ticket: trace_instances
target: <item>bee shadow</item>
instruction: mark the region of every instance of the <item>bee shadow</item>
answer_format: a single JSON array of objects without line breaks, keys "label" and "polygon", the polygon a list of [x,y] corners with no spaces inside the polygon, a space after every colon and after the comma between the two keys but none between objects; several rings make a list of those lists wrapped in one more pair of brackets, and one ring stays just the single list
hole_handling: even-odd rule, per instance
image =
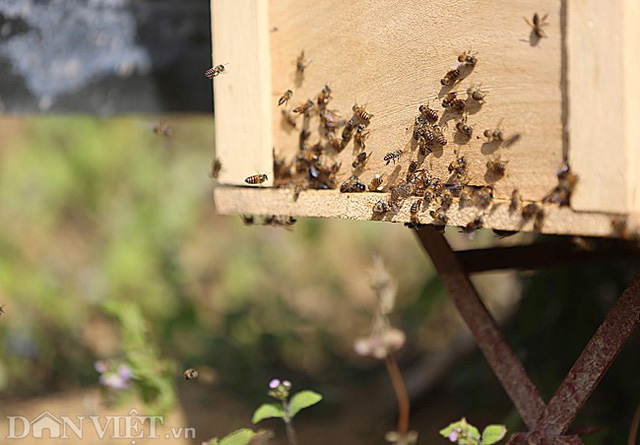
[{"label": "bee shadow", "polygon": [[485,102],[481,101],[477,101],[472,99],[470,101],[469,98],[466,102],[466,106],[465,109],[466,113],[472,115],[478,113],[482,108]]},{"label": "bee shadow", "polygon": [[501,175],[488,168],[484,175],[484,179],[487,183],[492,184],[504,178],[504,175]]},{"label": "bee shadow", "polygon": [[541,39],[541,37],[532,29],[529,36],[529,44],[532,48],[533,47],[537,46]]},{"label": "bee shadow", "polygon": [[471,137],[464,134],[457,130],[454,134],[454,142],[459,145],[466,145],[471,139]]},{"label": "bee shadow", "polygon": [[481,147],[481,153],[486,155],[494,153],[499,147],[500,149],[501,142],[499,141],[490,141],[483,143]]},{"label": "bee shadow", "polygon": [[402,167],[401,165],[396,165],[394,169],[391,174],[388,175],[387,180],[387,184],[385,188],[387,188],[392,185],[396,183],[401,171]]},{"label": "bee shadow", "polygon": [[300,88],[302,86],[305,77],[304,72],[299,72],[301,71],[296,70],[294,79],[294,83],[296,87],[296,88]]}]

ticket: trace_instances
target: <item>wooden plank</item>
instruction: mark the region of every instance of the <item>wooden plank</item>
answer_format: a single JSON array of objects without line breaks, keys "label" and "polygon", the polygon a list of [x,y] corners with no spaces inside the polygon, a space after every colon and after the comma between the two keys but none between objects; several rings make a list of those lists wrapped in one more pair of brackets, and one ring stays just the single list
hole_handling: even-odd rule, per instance
[{"label": "wooden plank", "polygon": [[271,185],[273,178],[272,131],[271,124],[271,70],[270,65],[267,2],[260,0],[212,0],[213,58],[213,65],[227,64],[227,72],[215,77],[214,84],[216,154],[223,166],[218,180],[224,184],[247,185],[243,182],[248,176],[263,173],[268,174],[270,180],[263,185]]},{"label": "wooden plank", "polygon": [[[410,222],[409,208],[418,198],[407,199],[397,213],[380,218],[373,214],[372,207],[378,200],[387,198],[388,194],[378,193],[340,193],[336,191],[309,190],[301,193],[297,201],[293,202],[293,191],[286,189],[256,189],[245,187],[219,187],[214,190],[214,199],[217,211],[221,214],[289,215],[305,217],[319,217],[364,220],[379,220],[393,222]],[[544,206],[546,216],[541,232],[551,234],[567,234],[604,237],[615,236],[612,229],[612,221],[616,215],[600,213],[574,212],[567,207],[558,207],[554,205]],[[484,227],[504,230],[533,231],[533,221],[523,223],[520,213],[509,213],[509,202],[496,200],[491,208],[486,211],[474,208],[459,209],[455,200],[447,214],[449,220],[447,225],[464,226],[478,216],[482,216],[484,220]],[[428,224],[433,222],[428,210],[434,210],[433,206],[426,210],[422,210],[418,215],[420,223]]]},{"label": "wooden plank", "polygon": [[[448,177],[447,166],[456,156],[456,150],[470,162],[470,184],[485,184],[493,179],[487,173],[486,161],[498,156],[509,162],[506,177],[496,182],[496,196],[506,199],[516,187],[527,200],[539,200],[557,184],[555,173],[563,161],[561,2],[554,0],[498,0],[489,2],[477,0],[424,1],[366,0],[307,2],[279,0],[270,3],[270,25],[279,27],[271,36],[273,87],[271,100],[275,150],[291,160],[298,147],[298,131],[292,131],[283,124],[276,100],[288,88],[295,90],[290,108],[316,96],[326,82],[333,88],[334,101],[329,105],[348,119],[354,101],[365,105],[374,116],[370,124],[371,135],[366,146],[374,152],[361,178],[367,184],[375,173],[382,173],[387,179],[403,177],[408,163],[417,157],[417,150],[411,146],[412,128],[419,104],[430,102],[442,111],[440,78],[457,62],[457,56],[469,48],[477,51],[478,63],[473,72],[453,90],[464,92],[473,84],[480,84],[490,92],[483,107],[475,107],[469,115],[469,123],[474,126],[475,136],[466,143],[455,135],[456,119],[448,120],[447,137],[449,144],[424,158],[423,164],[439,177]],[[500,121],[506,135],[521,134],[521,139],[509,148],[488,144],[482,136],[483,129],[494,128]],[[536,42],[522,17],[532,18],[534,12],[548,15],[547,37]],[[330,156],[344,163],[338,178],[348,178],[354,152],[352,142],[338,155]],[[383,164],[383,154],[401,148],[406,151],[399,166]],[[310,62],[302,79],[295,75],[295,60],[303,49]],[[316,132],[313,120],[310,128]]]},{"label": "wooden plank", "polygon": [[640,87],[637,81],[637,73],[640,68],[640,62],[632,55],[640,53],[640,29],[637,24],[640,19],[640,7],[636,0],[620,0],[604,2],[597,0],[573,0],[567,2],[568,93],[569,101],[569,157],[572,168],[579,176],[580,180],[571,204],[575,210],[627,213],[640,210],[639,184],[640,162],[637,146],[637,123],[640,119]]}]

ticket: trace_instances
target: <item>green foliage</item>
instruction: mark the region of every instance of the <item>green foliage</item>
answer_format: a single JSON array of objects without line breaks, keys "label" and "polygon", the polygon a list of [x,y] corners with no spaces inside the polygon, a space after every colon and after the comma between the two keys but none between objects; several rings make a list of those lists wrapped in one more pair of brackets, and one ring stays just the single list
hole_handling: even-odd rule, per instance
[{"label": "green foliage", "polygon": [[233,432],[221,439],[214,438],[207,442],[207,445],[248,445],[256,434],[255,432],[247,428],[243,428]]},{"label": "green foliage", "polygon": [[254,413],[252,419],[252,423],[255,424],[265,419],[270,418],[285,418],[285,413],[283,408],[281,405],[273,403],[274,404],[264,404],[259,407]]},{"label": "green foliage", "polygon": [[478,429],[474,426],[468,423],[464,417],[460,420],[452,423],[440,431],[440,435],[444,437],[450,441],[459,445],[493,445],[503,439],[507,431],[505,426],[501,425],[490,425],[486,427],[481,436]]},{"label": "green foliage", "polygon": [[504,438],[506,434],[507,430],[504,425],[489,425],[483,430],[481,444],[484,445],[492,445],[498,442]]},{"label": "green foliage", "polygon": [[288,405],[289,407],[289,413],[292,418],[301,410],[309,407],[314,405],[318,403],[322,400],[322,396],[316,392],[308,390],[304,390],[299,392],[292,396],[290,401]]}]

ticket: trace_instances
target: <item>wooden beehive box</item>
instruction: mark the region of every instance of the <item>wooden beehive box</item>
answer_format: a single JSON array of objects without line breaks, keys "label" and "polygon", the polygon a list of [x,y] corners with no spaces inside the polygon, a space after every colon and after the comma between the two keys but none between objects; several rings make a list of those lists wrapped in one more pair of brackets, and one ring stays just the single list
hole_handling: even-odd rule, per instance
[{"label": "wooden beehive box", "polygon": [[[640,156],[634,128],[640,121],[640,84],[636,79],[640,66],[640,3],[635,0],[443,0],[328,0],[318,1],[282,0],[212,0],[213,64],[226,64],[227,71],[214,79],[216,153],[223,167],[213,196],[220,214],[290,215],[409,222],[411,205],[421,197],[404,198],[395,211],[380,215],[373,212],[374,203],[388,197],[389,188],[403,181],[410,161],[418,160],[421,168],[446,182],[449,164],[463,155],[468,165],[465,183],[472,191],[489,184],[495,195],[490,207],[459,206],[457,198],[446,212],[449,225],[463,226],[482,215],[484,227],[506,230],[534,230],[535,218],[525,221],[520,210],[509,210],[511,193],[518,188],[525,205],[536,202],[545,214],[535,229],[547,233],[601,236],[626,235],[634,230],[635,213],[640,209]],[[372,154],[358,180],[367,186],[376,173],[384,177],[383,192],[341,193],[337,190],[305,190],[295,199],[293,187],[273,188],[274,157],[293,163],[299,152],[300,131],[305,117],[297,117],[295,129],[286,123],[281,113],[316,97],[326,83],[332,88],[332,100],[326,108],[336,110],[345,120],[351,118],[353,103],[363,104],[372,115],[365,152]],[[447,144],[422,157],[412,135],[420,104],[428,104],[439,111]],[[308,118],[309,147],[321,140],[325,149],[321,157],[326,164],[343,163],[337,174],[337,188],[352,175],[351,165],[358,151],[352,139],[341,152],[331,149],[320,135],[317,111]],[[467,100],[467,122],[475,129],[471,138],[462,137],[455,128],[462,116],[442,110],[442,96],[453,90],[466,100],[468,87],[479,86],[488,93],[483,104]],[[541,202],[558,184],[557,171],[566,162],[578,179],[569,206]],[[441,86],[443,75],[458,64],[458,56],[470,48],[477,57],[476,66],[462,66],[463,78],[450,88]],[[548,16],[543,38],[537,38],[523,18],[531,20],[535,13]],[[509,143],[488,142],[483,130],[500,127]],[[506,162],[506,174],[500,179],[488,171],[487,162],[491,160]],[[433,223],[430,212],[440,205],[434,201],[429,208],[423,205],[415,218],[421,223]],[[264,172],[270,179],[258,188],[246,185],[245,177]],[[385,163],[384,154],[400,149],[404,152],[398,162]],[[296,60],[302,51],[309,63],[301,76],[296,69]],[[278,106],[278,99],[289,88],[294,94],[287,107]]]}]

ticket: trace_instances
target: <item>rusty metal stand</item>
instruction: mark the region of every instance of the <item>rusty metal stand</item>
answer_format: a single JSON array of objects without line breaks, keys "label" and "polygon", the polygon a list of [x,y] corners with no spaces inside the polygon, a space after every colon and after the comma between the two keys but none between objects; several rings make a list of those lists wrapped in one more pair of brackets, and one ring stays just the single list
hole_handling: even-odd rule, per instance
[{"label": "rusty metal stand", "polygon": [[430,257],[451,298],[471,331],[478,346],[529,429],[529,433],[516,433],[511,438],[509,444],[583,444],[578,435],[565,435],[580,409],[589,397],[640,322],[640,272],[636,275],[623,294],[612,308],[606,318],[558,388],[548,404],[543,401],[537,389],[530,379],[521,363],[502,336],[495,321],[485,307],[471,281],[461,259],[466,254],[454,252],[442,234],[427,226],[416,230],[418,238]]}]

